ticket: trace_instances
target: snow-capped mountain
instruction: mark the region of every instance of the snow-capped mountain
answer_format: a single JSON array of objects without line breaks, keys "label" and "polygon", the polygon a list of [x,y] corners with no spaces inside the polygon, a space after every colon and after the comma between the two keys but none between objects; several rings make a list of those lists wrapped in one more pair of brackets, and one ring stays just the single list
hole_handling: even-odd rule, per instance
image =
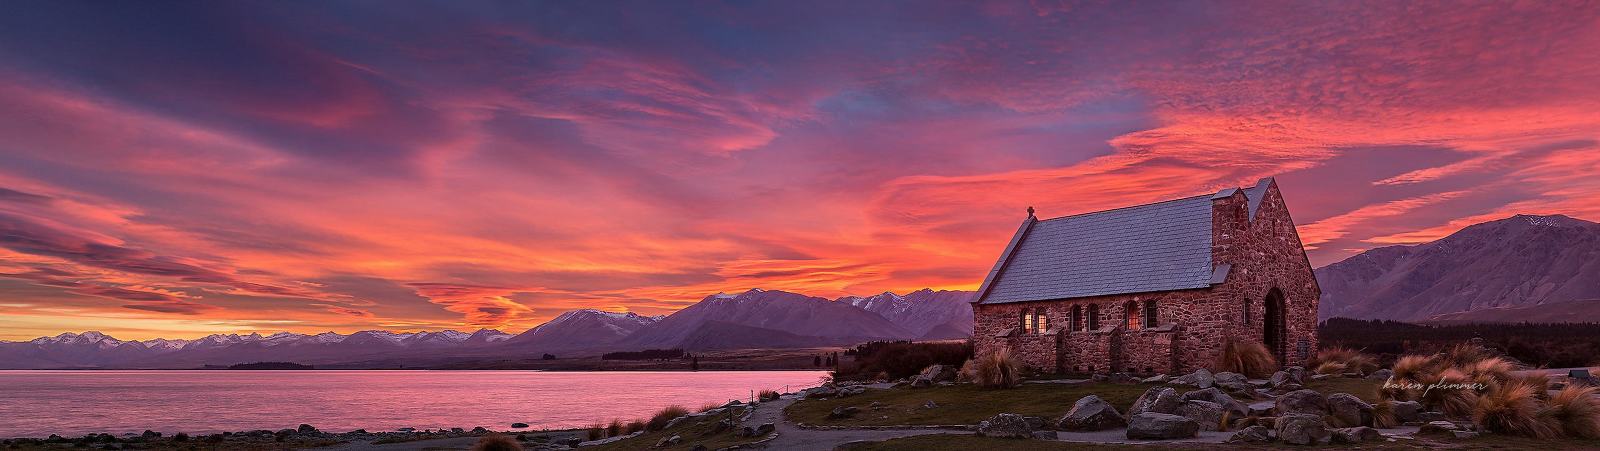
[{"label": "snow-capped mountain", "polygon": [[846,344],[875,340],[912,338],[912,333],[880,316],[849,304],[782,291],[753,289],[736,295],[721,293],[709,296],[695,304],[671,314],[619,343],[626,349],[667,348],[682,348],[692,350],[770,347],[799,347]]},{"label": "snow-capped mountain", "polygon": [[867,297],[850,296],[839,298],[837,302],[848,304],[867,311],[875,313],[909,331],[918,339],[948,339],[969,337],[973,329],[973,316],[970,304],[973,292],[923,289],[909,293],[904,296],[889,292]]},{"label": "snow-capped mountain", "polygon": [[662,317],[638,315],[632,312],[609,312],[591,309],[581,309],[566,312],[547,322],[507,340],[506,345],[539,353],[606,348],[637,331],[660,321]]}]

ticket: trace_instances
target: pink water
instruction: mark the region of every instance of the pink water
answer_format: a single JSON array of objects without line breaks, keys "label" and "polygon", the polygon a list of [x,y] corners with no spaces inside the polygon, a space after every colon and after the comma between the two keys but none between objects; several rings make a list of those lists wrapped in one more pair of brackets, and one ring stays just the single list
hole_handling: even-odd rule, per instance
[{"label": "pink water", "polygon": [[824,371],[667,372],[413,371],[0,371],[0,437],[40,437],[51,434],[70,436],[104,432],[117,434],[151,429],[169,434],[292,428],[303,422],[334,433],[363,428],[373,432],[412,428],[484,427],[507,431],[514,422],[530,423],[532,429],[580,427],[615,418],[646,418],[661,407],[676,404],[693,409],[707,403],[746,399],[763,389],[794,390],[816,385]]}]

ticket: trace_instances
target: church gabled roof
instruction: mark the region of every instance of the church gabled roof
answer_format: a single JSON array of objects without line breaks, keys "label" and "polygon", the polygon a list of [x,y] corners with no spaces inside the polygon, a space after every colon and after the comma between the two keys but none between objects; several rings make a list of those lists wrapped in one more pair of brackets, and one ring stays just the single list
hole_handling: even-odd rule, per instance
[{"label": "church gabled roof", "polygon": [[[1043,220],[1028,216],[980,289],[975,302],[987,304],[1062,299],[1120,294],[1205,288],[1226,279],[1226,271],[1212,262],[1212,201],[1214,197],[1230,195],[1237,189],[1231,188],[1218,193]],[[1245,190],[1252,215],[1271,180],[1265,178],[1256,186]]]}]

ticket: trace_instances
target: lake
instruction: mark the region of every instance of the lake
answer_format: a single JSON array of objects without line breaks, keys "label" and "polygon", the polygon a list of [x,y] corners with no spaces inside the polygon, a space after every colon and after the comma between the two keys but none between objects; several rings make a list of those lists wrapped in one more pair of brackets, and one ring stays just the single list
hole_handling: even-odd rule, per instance
[{"label": "lake", "polygon": [[481,426],[506,431],[514,421],[528,423],[532,429],[583,427],[613,419],[648,418],[655,410],[675,404],[695,409],[707,403],[746,400],[762,389],[795,390],[816,385],[826,372],[812,371],[595,372],[362,370],[358,371],[0,371],[0,437],[80,436],[89,432],[118,434],[149,429],[169,434],[292,428],[304,422],[330,432],[344,432],[360,428],[376,432],[408,427],[420,429]]}]

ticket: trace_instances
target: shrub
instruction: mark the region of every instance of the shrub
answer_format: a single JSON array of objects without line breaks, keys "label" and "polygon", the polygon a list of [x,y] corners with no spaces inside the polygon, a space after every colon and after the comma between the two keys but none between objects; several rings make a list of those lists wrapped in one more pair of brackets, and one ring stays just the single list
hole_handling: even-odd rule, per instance
[{"label": "shrub", "polygon": [[1517,382],[1510,382],[1477,398],[1472,421],[1482,428],[1489,431],[1540,439],[1547,439],[1557,437],[1559,424],[1551,413],[1546,411],[1545,407],[1536,396],[1534,387]]},{"label": "shrub", "polygon": [[608,437],[614,437],[622,435],[624,427],[620,419],[614,419],[605,427],[605,432]]},{"label": "shrub", "polygon": [[650,431],[658,431],[664,429],[667,423],[676,418],[689,414],[687,409],[678,405],[671,405],[660,410],[653,415],[646,424],[646,429]]},{"label": "shrub", "polygon": [[1548,404],[1552,418],[1558,423],[1561,430],[1566,436],[1588,439],[1600,439],[1600,398],[1595,398],[1596,388],[1569,385],[1550,398]]},{"label": "shrub", "polygon": [[471,449],[474,451],[523,451],[521,445],[514,439],[501,434],[496,434],[492,433],[482,437]]},{"label": "shrub", "polygon": [[961,365],[973,357],[971,342],[963,341],[911,342],[905,341],[880,341],[866,343],[846,351],[845,355],[855,357],[852,363],[840,364],[834,373],[834,380],[852,380],[879,379],[892,380],[914,376],[928,366],[936,364],[955,366]]},{"label": "shrub", "polygon": [[967,361],[963,366],[960,372],[963,379],[988,388],[1009,388],[1014,387],[1020,383],[1021,365],[1008,349],[1003,348],[997,351]]},{"label": "shrub", "polygon": [[765,389],[760,392],[758,396],[758,400],[764,402],[779,400],[780,394],[774,390],[769,389]]},{"label": "shrub", "polygon": [[1372,413],[1373,419],[1373,427],[1383,429],[1393,428],[1399,426],[1399,422],[1394,411],[1394,401],[1390,400],[1384,400],[1374,404]]},{"label": "shrub", "polygon": [[1357,372],[1364,375],[1379,369],[1376,358],[1356,350],[1344,347],[1332,347],[1318,352],[1310,361],[1307,366],[1314,369],[1317,374],[1338,374],[1346,372]]},{"label": "shrub", "polygon": [[644,420],[640,419],[635,419],[626,424],[624,433],[629,434],[646,430],[646,424]]},{"label": "shrub", "polygon": [[1228,338],[1224,343],[1216,363],[1212,369],[1215,372],[1234,372],[1257,378],[1270,376],[1277,368],[1277,362],[1265,345],[1256,341]]}]

